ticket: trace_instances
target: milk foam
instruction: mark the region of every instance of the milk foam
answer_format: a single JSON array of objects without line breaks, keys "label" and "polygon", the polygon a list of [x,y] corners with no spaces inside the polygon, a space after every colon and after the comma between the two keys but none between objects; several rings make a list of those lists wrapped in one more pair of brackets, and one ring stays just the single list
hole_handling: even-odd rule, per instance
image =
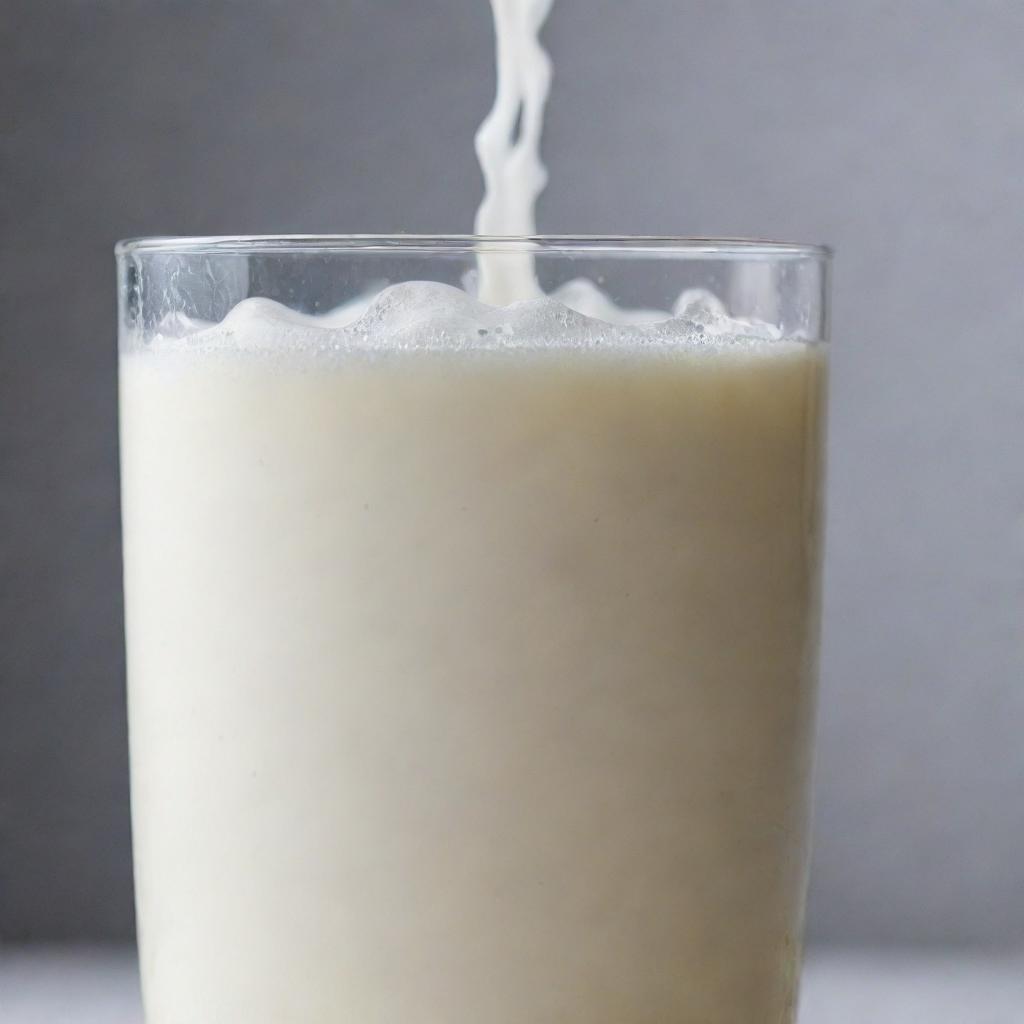
[{"label": "milk foam", "polygon": [[484,304],[460,289],[437,282],[405,282],[386,287],[370,300],[363,298],[316,317],[296,311],[270,299],[255,297],[240,301],[220,323],[212,325],[177,317],[164,323],[143,347],[154,351],[223,352],[278,354],[319,353],[328,354],[430,351],[459,352],[574,349],[716,351],[770,347],[777,351],[794,347],[794,341],[782,341],[777,327],[727,316],[709,293],[689,291],[676,303],[676,313],[654,310],[625,310],[614,306],[591,282],[580,279],[561,286],[551,296],[518,301],[503,307]]}]

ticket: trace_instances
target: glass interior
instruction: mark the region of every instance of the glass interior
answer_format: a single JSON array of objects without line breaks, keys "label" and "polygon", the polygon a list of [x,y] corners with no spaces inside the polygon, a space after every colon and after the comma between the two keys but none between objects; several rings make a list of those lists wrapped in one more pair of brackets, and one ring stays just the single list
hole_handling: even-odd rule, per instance
[{"label": "glass interior", "polygon": [[217,324],[240,300],[265,296],[301,313],[320,314],[405,280],[441,282],[475,294],[479,256],[496,263],[532,254],[537,283],[547,295],[572,280],[586,279],[620,308],[664,310],[666,319],[681,292],[699,288],[715,295],[731,317],[752,319],[775,327],[785,336],[811,341],[826,341],[828,328],[826,306],[830,252],[822,246],[748,240],[659,237],[613,237],[349,236],[138,238],[117,245],[121,337],[144,341],[172,315]]}]

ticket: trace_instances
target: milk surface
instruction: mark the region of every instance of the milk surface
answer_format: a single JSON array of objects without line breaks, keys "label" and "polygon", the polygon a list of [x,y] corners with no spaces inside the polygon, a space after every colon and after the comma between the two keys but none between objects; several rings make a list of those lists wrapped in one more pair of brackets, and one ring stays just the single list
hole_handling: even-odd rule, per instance
[{"label": "milk surface", "polygon": [[684,317],[648,326],[601,324],[548,300],[492,311],[439,285],[393,289],[345,327],[327,326],[260,299],[244,303],[219,326],[127,347],[120,367],[133,811],[142,967],[148,1024],[407,1024],[644,1024],[747,1024],[791,1019],[801,913],[808,734],[814,650],[822,349]]}]

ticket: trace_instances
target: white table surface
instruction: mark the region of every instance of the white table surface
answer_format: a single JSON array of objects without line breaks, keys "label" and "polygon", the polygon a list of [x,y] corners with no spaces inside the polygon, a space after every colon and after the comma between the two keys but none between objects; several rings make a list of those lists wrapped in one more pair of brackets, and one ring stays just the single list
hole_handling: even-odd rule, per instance
[{"label": "white table surface", "polygon": [[[1024,956],[905,952],[815,951],[809,956],[804,977],[800,1024],[1024,1024]],[[136,963],[132,949],[29,947],[0,949],[0,1023],[5,1024],[141,1024]]]}]

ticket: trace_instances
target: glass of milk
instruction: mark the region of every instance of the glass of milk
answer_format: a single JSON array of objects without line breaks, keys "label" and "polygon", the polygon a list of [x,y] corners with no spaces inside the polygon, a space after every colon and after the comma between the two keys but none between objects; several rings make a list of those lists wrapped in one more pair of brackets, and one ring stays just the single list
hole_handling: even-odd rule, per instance
[{"label": "glass of milk", "polygon": [[144,239],[119,244],[121,449],[135,873],[144,997],[148,1024],[622,1024],[791,1022],[796,995],[806,871],[808,778],[818,642],[822,459],[827,343],[828,251],[807,245],[661,238],[339,237]]}]

